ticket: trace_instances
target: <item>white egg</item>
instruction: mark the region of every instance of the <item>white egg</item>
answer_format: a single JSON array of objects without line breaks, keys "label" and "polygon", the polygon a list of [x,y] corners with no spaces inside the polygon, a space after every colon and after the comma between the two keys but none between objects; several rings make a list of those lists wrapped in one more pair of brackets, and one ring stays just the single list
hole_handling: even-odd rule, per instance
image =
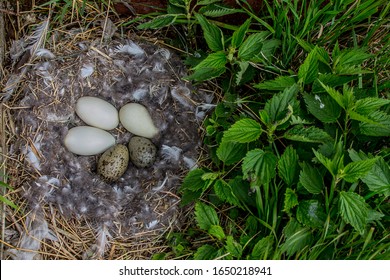
[{"label": "white egg", "polygon": [[92,126],[106,130],[111,130],[117,127],[119,123],[118,111],[113,105],[100,98],[88,96],[78,98],[76,105],[76,112],[79,117],[87,124]]},{"label": "white egg", "polygon": [[154,124],[152,119],[148,111],[144,106],[137,103],[129,103],[124,106],[120,109],[119,114],[120,121],[125,128],[130,132],[136,135],[141,136],[147,138],[152,138],[158,134],[158,130]]},{"label": "white egg", "polygon": [[99,154],[105,151],[111,147],[115,144],[115,138],[108,132],[98,128],[86,126],[78,126],[70,129],[65,137],[64,142],[66,148],[71,152],[80,155],[86,156]]}]

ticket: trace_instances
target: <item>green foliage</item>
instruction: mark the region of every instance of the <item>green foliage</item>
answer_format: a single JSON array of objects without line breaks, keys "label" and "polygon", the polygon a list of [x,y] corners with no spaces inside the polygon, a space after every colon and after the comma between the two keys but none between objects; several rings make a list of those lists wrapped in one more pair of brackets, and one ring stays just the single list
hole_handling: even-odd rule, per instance
[{"label": "green foliage", "polygon": [[[219,0],[170,0],[167,15],[160,15],[139,27],[154,28],[173,25],[182,25],[195,50],[201,57],[195,61],[188,58],[192,72],[186,79],[198,82],[214,79],[224,92],[224,98],[204,122],[205,132],[204,144],[209,148],[210,161],[206,168],[197,169],[188,173],[180,189],[183,206],[195,201],[195,236],[212,241],[193,247],[191,256],[195,259],[379,259],[389,257],[389,215],[390,175],[388,143],[390,128],[388,81],[379,81],[388,76],[389,36],[378,32],[389,24],[390,4],[384,0],[352,1],[264,1],[264,8],[257,14],[243,1],[237,1],[239,8],[226,7]],[[219,21],[219,16],[236,13],[249,16],[240,26],[232,26]],[[192,55],[190,46],[188,56]]]}]

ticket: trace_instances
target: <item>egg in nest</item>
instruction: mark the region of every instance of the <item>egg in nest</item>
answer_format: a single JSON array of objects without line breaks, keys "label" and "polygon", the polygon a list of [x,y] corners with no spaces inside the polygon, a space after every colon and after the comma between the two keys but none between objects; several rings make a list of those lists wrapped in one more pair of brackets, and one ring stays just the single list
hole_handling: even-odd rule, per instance
[{"label": "egg in nest", "polygon": [[127,169],[129,161],[129,151],[125,145],[118,144],[110,148],[103,153],[100,157],[98,161],[98,167],[97,165],[98,174],[107,182],[114,182],[120,178],[124,174]]},{"label": "egg in nest", "polygon": [[[26,158],[26,166],[36,179],[24,184],[25,196],[31,208],[37,212],[49,203],[57,208],[62,215],[72,217],[82,217],[99,227],[104,226],[112,236],[130,236],[148,230],[163,230],[174,223],[172,219],[177,211],[178,198],[175,194],[185,174],[196,165],[201,146],[201,139],[199,133],[204,116],[213,106],[212,102],[213,96],[204,91],[196,89],[181,78],[187,75],[186,69],[179,58],[169,50],[156,45],[128,40],[114,40],[102,46],[96,42],[74,42],[78,30],[64,33],[61,41],[74,43],[71,50],[67,47],[61,51],[49,50],[50,56],[37,57],[31,65],[23,85],[24,96],[18,102],[18,106],[23,109],[15,111],[14,118],[17,132],[21,137],[9,148],[14,153],[19,154]],[[139,168],[131,163],[121,176],[126,158],[115,155],[112,164],[116,166],[112,177],[99,175],[107,164],[98,164],[98,155],[78,155],[71,152],[65,147],[63,140],[69,131],[77,127],[89,125],[75,113],[77,100],[83,97],[93,97],[101,99],[109,103],[117,110],[130,103],[138,104],[148,110],[152,122],[158,132],[150,135],[150,140],[156,147],[154,158],[148,168]],[[118,127],[109,131],[117,144],[126,146],[135,135],[129,131],[119,122]]]}]

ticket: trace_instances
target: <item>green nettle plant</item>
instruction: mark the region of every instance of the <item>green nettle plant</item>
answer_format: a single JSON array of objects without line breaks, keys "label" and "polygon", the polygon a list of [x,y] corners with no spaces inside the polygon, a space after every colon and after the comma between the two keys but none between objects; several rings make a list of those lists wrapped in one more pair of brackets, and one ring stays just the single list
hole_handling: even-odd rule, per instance
[{"label": "green nettle plant", "polygon": [[[376,74],[363,69],[361,65],[372,56],[360,48],[340,50],[337,44],[330,56],[324,48],[313,46],[295,76],[283,76],[255,85],[261,96],[275,91],[265,104],[255,101],[246,103],[242,101],[220,103],[205,123],[207,133],[205,142],[210,148],[213,169],[202,168],[191,171],[185,179],[181,188],[183,205],[195,201],[195,216],[197,227],[214,241],[198,247],[192,256],[196,259],[284,259],[294,258],[301,259],[385,259],[390,257],[389,222],[390,170],[386,146],[390,132],[389,100],[378,95],[382,87],[362,87],[366,82],[365,78]],[[231,205],[231,209],[222,216],[216,210],[225,205]],[[210,202],[201,201],[201,196]]]}]

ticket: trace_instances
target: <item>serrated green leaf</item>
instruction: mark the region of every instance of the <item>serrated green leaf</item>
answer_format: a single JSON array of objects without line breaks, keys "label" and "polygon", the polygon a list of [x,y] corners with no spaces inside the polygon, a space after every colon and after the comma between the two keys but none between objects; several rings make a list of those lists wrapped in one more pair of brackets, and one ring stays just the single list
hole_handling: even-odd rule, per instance
[{"label": "serrated green leaf", "polygon": [[236,79],[235,81],[236,85],[242,84],[241,83],[247,70],[249,66],[249,62],[245,61],[239,61],[238,64],[240,68],[240,69],[236,74]]},{"label": "serrated green leaf", "polygon": [[200,190],[204,189],[206,183],[203,179],[202,181],[202,176],[206,173],[204,170],[200,169],[194,169],[188,173],[184,179],[181,187],[181,191],[189,190],[194,191]]},{"label": "serrated green leaf", "polygon": [[249,18],[234,32],[232,36],[232,40],[231,44],[233,48],[238,48],[243,42],[246,34],[249,28],[251,22],[251,18]]},{"label": "serrated green leaf", "polygon": [[313,143],[324,143],[328,141],[331,141],[332,139],[325,131],[317,127],[313,126],[306,127],[302,125],[296,125],[286,132],[284,135],[285,138],[294,141]]},{"label": "serrated green leaf", "polygon": [[319,82],[328,94],[336,101],[339,106],[345,109],[347,108],[347,104],[345,104],[344,98],[342,94],[338,91],[335,89],[324,84],[320,81]]},{"label": "serrated green leaf", "polygon": [[214,52],[216,53],[212,53],[209,55],[197,65],[192,69],[196,70],[204,68],[212,68],[214,69],[225,68],[225,65],[227,62],[226,54],[223,52]]},{"label": "serrated green leaf", "polygon": [[364,115],[368,115],[374,111],[376,111],[381,107],[390,103],[390,99],[385,99],[372,97],[368,97],[366,98],[360,99],[355,102],[355,111],[360,114]]},{"label": "serrated green leaf", "polygon": [[265,104],[264,109],[267,113],[271,122],[276,122],[280,120],[284,119],[289,112],[289,105],[292,105],[295,100],[296,96],[298,92],[298,86],[299,85],[295,84],[294,85],[290,87],[285,89],[283,92],[276,94]]},{"label": "serrated green leaf", "polygon": [[262,130],[260,124],[256,121],[252,119],[248,118],[244,118],[239,120],[232,125],[227,131],[225,131],[221,142],[229,142],[248,143],[256,140],[261,136]]},{"label": "serrated green leaf", "polygon": [[145,23],[143,23],[137,26],[138,29],[156,29],[164,27],[170,25],[176,21],[177,17],[176,15],[162,15],[154,18],[150,21]]},{"label": "serrated green leaf", "polygon": [[200,9],[199,8],[199,13],[203,14],[204,16],[211,17],[220,17],[237,13],[244,12],[240,9],[232,8],[216,4],[211,4],[213,5],[209,5]]},{"label": "serrated green leaf", "polygon": [[324,224],[326,220],[327,216],[324,210],[324,207],[319,201],[315,200],[303,200],[305,201],[300,201],[297,210],[296,216],[298,221],[304,225],[308,226],[312,228],[319,228],[317,229],[323,228]]},{"label": "serrated green leaf", "polygon": [[215,237],[220,240],[221,240],[225,239],[225,235],[224,231],[222,227],[218,225],[211,225],[208,231],[208,232],[211,236]]},{"label": "serrated green leaf", "polygon": [[290,213],[290,210],[293,208],[298,205],[298,197],[294,190],[290,189],[292,188],[287,188],[285,194],[284,203],[284,207],[283,211],[287,212],[285,213]]},{"label": "serrated green leaf", "polygon": [[369,209],[363,197],[353,192],[349,192],[341,191],[339,195],[339,211],[342,217],[345,222],[350,224],[361,234],[363,234],[365,227],[366,227]]},{"label": "serrated green leaf", "polygon": [[223,34],[220,28],[216,26],[216,25],[209,22],[206,18],[199,14],[195,14],[195,16],[202,28],[204,37],[208,46],[211,50],[215,52],[224,50],[224,43]]},{"label": "serrated green leaf", "polygon": [[390,136],[390,116],[387,114],[381,111],[375,111],[368,115],[369,118],[378,124],[367,123],[367,122],[363,123],[363,122],[359,124],[359,129],[362,134],[370,136],[382,137],[386,137]]},{"label": "serrated green leaf", "polygon": [[194,255],[194,259],[197,260],[211,260],[217,257],[218,249],[213,246],[206,244],[204,245],[203,245],[197,249]]},{"label": "serrated green leaf", "polygon": [[333,162],[333,161],[326,157],[322,154],[320,152],[316,151],[313,148],[313,153],[314,153],[316,158],[321,164],[325,166],[330,173],[334,176],[336,175],[338,169]]},{"label": "serrated green leaf", "polygon": [[197,69],[194,73],[188,76],[183,78],[184,79],[186,80],[203,81],[215,78],[221,76],[224,72],[225,74],[226,68],[224,67],[222,68],[201,68]]},{"label": "serrated green leaf", "polygon": [[340,52],[336,57],[333,57],[334,62],[333,64],[336,71],[339,67],[350,66],[360,65],[361,64],[366,60],[371,57],[373,56],[369,54],[368,54],[362,49],[345,49]]},{"label": "serrated green leaf", "polygon": [[318,47],[316,46],[308,55],[305,60],[301,65],[299,68],[298,73],[298,77],[305,85],[312,83],[318,77],[319,69],[318,56],[317,51],[318,53]]},{"label": "serrated green leaf", "polygon": [[382,193],[386,196],[390,196],[390,168],[388,164],[382,159],[384,158],[379,158],[375,163],[375,164],[371,170],[363,177],[361,179],[368,187],[371,191],[376,191],[374,192]]},{"label": "serrated green leaf", "polygon": [[219,225],[219,219],[217,213],[213,207],[205,204],[201,202],[197,202],[195,205],[195,218],[198,225],[200,229],[207,231],[214,225]]},{"label": "serrated green leaf", "polygon": [[299,169],[298,162],[298,155],[296,151],[292,146],[288,146],[280,158],[278,162],[278,167],[279,175],[282,179],[287,185],[287,186],[291,186],[294,182],[298,174]]},{"label": "serrated green leaf", "polygon": [[373,159],[362,160],[360,161],[352,162],[346,165],[344,169],[340,170],[338,176],[346,181],[350,183],[354,183],[355,182],[359,179],[365,176],[373,167],[377,160],[377,158],[373,158]]},{"label": "serrated green leaf", "polygon": [[271,60],[277,48],[281,45],[281,41],[277,39],[269,39],[264,41],[261,50],[261,57],[258,57],[258,59],[251,60],[255,62],[257,61],[262,62],[263,60],[266,64],[266,62]]},{"label": "serrated green leaf", "polygon": [[212,4],[217,2],[221,2],[223,0],[198,0],[197,3],[199,5],[207,5]]},{"label": "serrated green leaf", "polygon": [[235,195],[232,188],[228,183],[221,179],[215,182],[214,187],[215,194],[219,197],[218,198],[225,202],[227,202],[231,204],[232,205],[237,206],[242,208],[242,206],[240,202],[236,196]]},{"label": "serrated green leaf", "polygon": [[337,121],[340,116],[341,112],[341,108],[329,95],[321,94],[317,94],[313,95],[305,93],[303,96],[309,112],[322,122],[325,123],[333,123]]},{"label": "serrated green leaf", "polygon": [[251,181],[255,181],[260,185],[264,184],[268,184],[276,175],[276,169],[277,157],[273,153],[269,152],[265,152],[260,149],[255,149],[248,152],[245,157],[242,166],[242,170],[244,175],[244,179],[251,179]]},{"label": "serrated green leaf", "polygon": [[379,221],[380,220],[385,216],[383,213],[370,209],[369,209],[368,213],[367,222]]},{"label": "serrated green leaf", "polygon": [[288,230],[291,231],[289,235],[286,235],[287,238],[281,247],[281,251],[286,253],[289,257],[302,250],[306,247],[310,247],[312,243],[313,239],[313,236],[309,227],[301,227],[298,225],[295,230],[296,231]]},{"label": "serrated green leaf", "polygon": [[216,152],[218,158],[227,165],[231,165],[236,163],[243,159],[244,156],[247,150],[247,145],[245,144],[234,142],[230,142],[222,141],[218,148]]},{"label": "serrated green leaf", "polygon": [[245,41],[243,42],[239,48],[238,53],[238,57],[243,60],[248,61],[249,61],[254,57],[258,56],[259,55],[262,48],[262,44],[264,40],[268,37],[269,33],[270,32],[258,32],[247,37]]},{"label": "serrated green leaf", "polygon": [[241,245],[237,242],[234,240],[233,236],[227,236],[225,248],[228,253],[229,253],[234,257],[238,259],[241,257],[243,249]]},{"label": "serrated green leaf", "polygon": [[253,86],[256,87],[254,88],[260,89],[276,91],[282,91],[293,86],[295,83],[295,79],[291,77],[287,76],[280,76],[273,80],[267,80],[259,84]]},{"label": "serrated green leaf", "polygon": [[268,259],[268,256],[270,256],[273,250],[274,238],[274,236],[270,235],[259,240],[255,245],[252,250],[251,257],[253,259],[259,260],[263,260]]},{"label": "serrated green leaf", "polygon": [[318,78],[317,80],[313,82],[312,88],[312,92],[313,94],[324,93],[326,92],[322,85],[320,84],[322,83],[332,88],[338,87],[348,83],[356,79],[356,77],[352,76],[342,76],[334,74],[328,73],[324,74],[319,74]]},{"label": "serrated green leaf", "polygon": [[368,117],[364,115],[362,115],[354,111],[348,110],[348,114],[350,119],[358,121],[363,123],[367,123],[373,125],[380,125],[380,123],[378,123],[372,120]]},{"label": "serrated green leaf", "polygon": [[[302,169],[299,176],[299,181],[301,184],[309,193],[314,194],[318,194],[322,192],[324,188],[323,176],[319,173],[318,169],[313,167],[309,164],[307,162],[303,162],[302,165]],[[327,164],[331,164],[330,161],[325,163]]]}]

